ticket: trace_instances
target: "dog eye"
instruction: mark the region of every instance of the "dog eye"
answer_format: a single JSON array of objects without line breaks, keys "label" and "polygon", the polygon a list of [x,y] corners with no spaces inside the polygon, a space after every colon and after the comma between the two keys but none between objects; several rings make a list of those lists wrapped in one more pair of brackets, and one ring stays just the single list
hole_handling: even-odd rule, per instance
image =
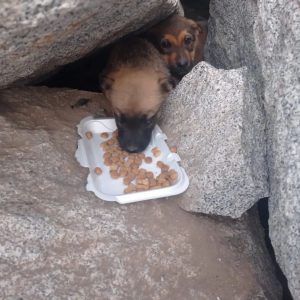
[{"label": "dog eye", "polygon": [[185,36],[184,41],[185,45],[189,46],[193,41],[193,37],[191,36]]},{"label": "dog eye", "polygon": [[164,39],[162,41],[161,39],[160,45],[162,48],[168,50],[166,49],[170,49],[171,45],[171,44],[168,40]]}]

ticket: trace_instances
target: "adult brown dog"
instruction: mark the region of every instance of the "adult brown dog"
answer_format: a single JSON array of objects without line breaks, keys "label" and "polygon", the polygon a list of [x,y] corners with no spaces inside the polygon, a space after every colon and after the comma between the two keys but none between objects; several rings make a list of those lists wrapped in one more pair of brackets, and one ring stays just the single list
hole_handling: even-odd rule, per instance
[{"label": "adult brown dog", "polygon": [[172,75],[179,80],[185,75],[200,61],[204,60],[204,47],[207,35],[207,31],[205,22],[196,22],[190,19],[177,15],[172,15],[172,16],[164,20],[151,28],[145,33],[145,37],[152,42],[162,55]]},{"label": "adult brown dog", "polygon": [[151,139],[153,129],[156,123],[156,117],[161,105],[166,98],[172,87],[170,83],[170,73],[160,54],[152,44],[141,38],[134,37],[125,39],[114,46],[111,52],[108,63],[102,75],[102,80],[101,84],[102,90],[109,101],[112,107],[118,129],[118,138],[121,148],[129,152],[141,152],[147,147]]}]

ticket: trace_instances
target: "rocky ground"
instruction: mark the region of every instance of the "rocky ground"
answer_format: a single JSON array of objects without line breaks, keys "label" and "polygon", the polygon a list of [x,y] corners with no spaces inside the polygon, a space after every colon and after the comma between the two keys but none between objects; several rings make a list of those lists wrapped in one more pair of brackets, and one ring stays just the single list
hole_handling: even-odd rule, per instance
[{"label": "rocky ground", "polygon": [[77,140],[76,126],[83,117],[92,114],[104,114],[101,108],[106,106],[100,94],[69,90],[27,87],[0,91],[0,166],[0,299],[140,299],[186,299],[233,300],[280,299],[280,289],[263,242],[261,229],[254,209],[238,220],[215,218],[185,212],[177,204],[178,198],[163,199],[122,206],[116,203],[104,202],[85,190],[87,170],[79,166],[74,157]]}]

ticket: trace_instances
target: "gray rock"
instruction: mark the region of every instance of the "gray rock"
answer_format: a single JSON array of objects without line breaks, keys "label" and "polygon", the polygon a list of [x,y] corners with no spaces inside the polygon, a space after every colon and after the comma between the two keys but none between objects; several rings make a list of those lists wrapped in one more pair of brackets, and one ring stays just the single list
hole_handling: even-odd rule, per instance
[{"label": "gray rock", "polygon": [[268,157],[271,195],[269,204],[270,216],[270,235],[277,259],[287,277],[294,299],[300,299],[300,176],[300,47],[300,2],[295,0],[282,2],[273,0],[266,3],[258,0],[258,18],[254,28],[257,51],[261,65],[264,84],[264,94],[265,98],[264,105],[266,110],[268,142]]},{"label": "gray rock", "polygon": [[30,79],[53,70],[63,65],[79,59],[96,48],[104,46],[129,33],[160,19],[179,9],[178,0],[125,1],[85,0],[72,1],[62,0],[51,1],[47,0],[40,1],[22,0],[3,0],[0,7],[0,87],[4,87],[10,84]]},{"label": "gray rock", "polygon": [[300,253],[300,124],[300,84],[299,80],[300,66],[300,46],[299,42],[300,30],[300,3],[295,0],[282,2],[277,0],[265,1],[234,1],[226,2],[219,0],[212,0],[210,4],[210,12],[212,17],[210,21],[206,57],[214,66],[228,69],[245,66],[249,69],[248,77],[255,87],[256,95],[264,107],[266,117],[267,155],[270,185],[269,214],[270,236],[275,252],[277,260],[287,278],[291,292],[295,299],[300,299],[300,267],[299,263]]},{"label": "gray rock", "polygon": [[214,68],[206,63],[199,63],[182,81],[169,98],[164,108],[162,125],[171,142],[178,146],[183,165],[186,169],[190,179],[190,186],[186,193],[180,196],[180,203],[185,210],[233,217],[238,218],[259,199],[268,196],[267,174],[265,158],[264,119],[261,108],[249,84],[246,81],[247,69],[240,69],[227,71]]},{"label": "gray rock", "polygon": [[[112,300],[135,299],[180,300],[209,299],[280,300],[280,289],[269,257],[264,245],[262,233],[255,211],[245,214],[241,220],[235,221],[188,214],[179,208],[173,199],[163,199],[122,206],[116,203],[103,202],[85,189],[87,170],[79,166],[74,157],[78,136],[75,127],[82,118],[95,112],[100,113],[104,104],[102,96],[98,94],[68,90],[39,88],[0,90],[0,287],[0,299],[91,299]],[[89,99],[86,106],[73,106],[81,99]],[[250,228],[256,229],[254,235]]]}]

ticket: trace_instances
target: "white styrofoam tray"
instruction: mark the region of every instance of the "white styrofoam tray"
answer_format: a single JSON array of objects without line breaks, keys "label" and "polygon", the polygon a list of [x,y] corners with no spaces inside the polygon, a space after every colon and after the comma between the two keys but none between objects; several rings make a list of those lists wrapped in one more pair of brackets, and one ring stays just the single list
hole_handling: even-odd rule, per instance
[{"label": "white styrofoam tray", "polygon": [[[144,151],[146,156],[151,156],[153,160],[152,164],[147,164],[143,163],[140,167],[153,172],[155,176],[160,175],[160,169],[156,166],[156,162],[160,160],[167,164],[178,173],[178,181],[173,185],[168,187],[152,190],[124,194],[123,192],[126,187],[123,183],[122,178],[118,179],[111,179],[109,172],[109,168],[103,164],[103,149],[99,146],[102,142],[107,140],[100,137],[101,132],[106,132],[110,133],[110,138],[113,131],[117,129],[114,119],[110,118],[98,119],[94,119],[91,117],[86,117],[77,125],[79,134],[81,137],[78,142],[78,147],[76,151],[75,156],[81,166],[89,168],[90,171],[87,180],[86,189],[95,193],[95,195],[103,200],[110,201],[115,201],[122,204],[171,196],[179,194],[183,192],[188,188],[189,180],[185,171],[178,163],[181,160],[177,153],[172,153],[165,141],[167,137],[161,130],[157,124],[152,133],[151,141],[149,145]],[[162,153],[158,158],[152,157],[151,148],[158,147]],[[95,167],[100,167],[103,171],[102,175],[97,175],[94,171]],[[89,140],[84,134],[89,131],[93,133],[93,138]]]}]

